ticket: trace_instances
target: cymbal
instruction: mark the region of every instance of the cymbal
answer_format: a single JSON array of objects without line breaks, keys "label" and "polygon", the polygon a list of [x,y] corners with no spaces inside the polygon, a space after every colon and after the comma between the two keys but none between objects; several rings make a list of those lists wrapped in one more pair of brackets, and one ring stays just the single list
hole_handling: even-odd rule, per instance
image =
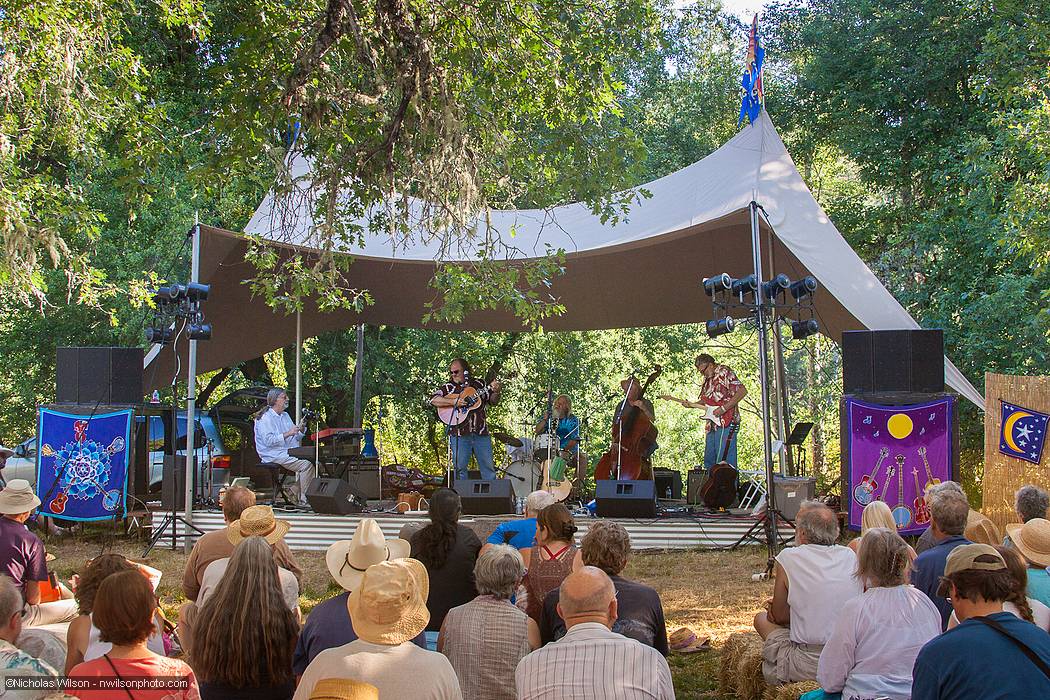
[{"label": "cymbal", "polygon": [[495,431],[496,430],[490,432],[494,439],[506,445],[516,448],[524,446],[521,440],[507,433],[500,431]]}]

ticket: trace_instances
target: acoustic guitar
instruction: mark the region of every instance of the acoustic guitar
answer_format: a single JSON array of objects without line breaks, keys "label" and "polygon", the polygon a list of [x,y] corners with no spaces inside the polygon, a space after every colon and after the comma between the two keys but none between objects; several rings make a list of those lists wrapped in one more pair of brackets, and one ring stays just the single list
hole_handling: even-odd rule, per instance
[{"label": "acoustic guitar", "polygon": [[[469,384],[464,385],[451,395],[457,396],[459,400],[455,406],[437,408],[438,417],[446,425],[453,427],[460,425],[469,417],[470,413],[480,408],[492,393],[493,380],[488,383],[480,390]],[[508,375],[508,379],[513,379],[513,375]]]},{"label": "acoustic guitar", "polygon": [[557,454],[552,459],[544,460],[541,466],[542,476],[542,484],[540,488],[554,496],[559,501],[563,501],[569,496],[572,488],[572,481],[567,478],[566,472],[568,464],[564,458]]}]

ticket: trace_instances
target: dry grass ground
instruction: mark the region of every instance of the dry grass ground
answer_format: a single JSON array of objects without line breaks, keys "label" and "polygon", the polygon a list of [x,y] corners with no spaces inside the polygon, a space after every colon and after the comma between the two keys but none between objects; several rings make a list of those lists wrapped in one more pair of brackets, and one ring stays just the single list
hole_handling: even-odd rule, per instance
[{"label": "dry grass ground", "polygon": [[[660,591],[670,632],[683,625],[692,628],[697,634],[711,636],[714,649],[710,652],[672,656],[670,660],[677,696],[680,700],[711,700],[724,698],[717,691],[718,657],[723,642],[731,633],[750,629],[754,613],[772,592],[772,583],[752,583],[751,575],[765,568],[765,549],[749,548],[734,552],[701,551],[642,553],[631,557],[626,576],[649,584]],[[177,619],[177,608],[182,601],[181,580],[187,555],[159,546],[146,559],[140,558],[144,543],[138,539],[113,538],[98,529],[90,533],[48,542],[48,550],[58,557],[52,564],[54,571],[63,579],[82,569],[85,562],[107,548],[162,570],[165,574],[159,589],[163,608],[170,619]],[[305,574],[301,603],[304,613],[337,591],[327,572],[322,552],[298,552],[298,557]]]}]

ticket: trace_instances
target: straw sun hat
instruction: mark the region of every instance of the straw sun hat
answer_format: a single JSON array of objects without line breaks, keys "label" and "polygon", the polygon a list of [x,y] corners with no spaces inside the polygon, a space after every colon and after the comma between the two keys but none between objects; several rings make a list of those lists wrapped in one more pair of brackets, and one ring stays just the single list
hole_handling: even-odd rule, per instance
[{"label": "straw sun hat", "polygon": [[28,481],[24,479],[11,479],[0,493],[0,514],[6,514],[15,515],[31,511],[40,505],[41,501],[36,495]]},{"label": "straw sun hat", "polygon": [[257,505],[246,508],[241,514],[240,519],[230,524],[227,533],[228,539],[235,545],[247,537],[256,536],[264,537],[267,542],[272,545],[277,543],[286,535],[290,528],[290,524],[286,521],[275,519],[272,507],[264,505]]},{"label": "straw sun hat", "polygon": [[374,564],[409,557],[411,548],[409,542],[401,538],[385,540],[382,532],[375,519],[368,518],[361,520],[355,531],[352,539],[336,541],[327,550],[325,559],[327,567],[333,579],[346,591],[354,591],[359,585],[366,570]]},{"label": "straw sun hat", "polygon": [[363,575],[360,585],[350,593],[347,604],[354,632],[364,641],[384,645],[397,645],[413,639],[423,631],[430,620],[430,614],[426,606],[429,590],[429,578],[425,568],[421,562],[409,558],[382,562],[369,567]]},{"label": "straw sun hat", "polygon": [[342,678],[328,678],[317,681],[310,695],[310,700],[379,700],[379,692],[376,686],[359,681]]},{"label": "straw sun hat", "polygon": [[1042,567],[1050,567],[1050,521],[1043,518],[1035,518],[1023,524],[1013,524],[1007,526],[1008,535],[1016,548],[1030,561]]},{"label": "straw sun hat", "polygon": [[682,627],[673,632],[668,639],[668,645],[671,650],[678,653],[691,653],[710,650],[710,637],[706,636],[698,637],[694,631],[687,627]]}]

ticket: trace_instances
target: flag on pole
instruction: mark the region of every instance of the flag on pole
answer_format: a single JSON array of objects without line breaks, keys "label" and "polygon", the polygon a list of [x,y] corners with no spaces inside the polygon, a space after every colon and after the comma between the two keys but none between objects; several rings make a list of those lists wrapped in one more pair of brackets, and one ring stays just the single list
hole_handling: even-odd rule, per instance
[{"label": "flag on pole", "polygon": [[745,70],[743,74],[741,83],[743,90],[743,94],[738,123],[738,127],[743,121],[746,116],[752,124],[757,118],[764,104],[764,97],[762,79],[762,72],[764,60],[764,49],[761,44],[760,36],[758,30],[758,17],[755,13],[749,33],[749,39]]}]

